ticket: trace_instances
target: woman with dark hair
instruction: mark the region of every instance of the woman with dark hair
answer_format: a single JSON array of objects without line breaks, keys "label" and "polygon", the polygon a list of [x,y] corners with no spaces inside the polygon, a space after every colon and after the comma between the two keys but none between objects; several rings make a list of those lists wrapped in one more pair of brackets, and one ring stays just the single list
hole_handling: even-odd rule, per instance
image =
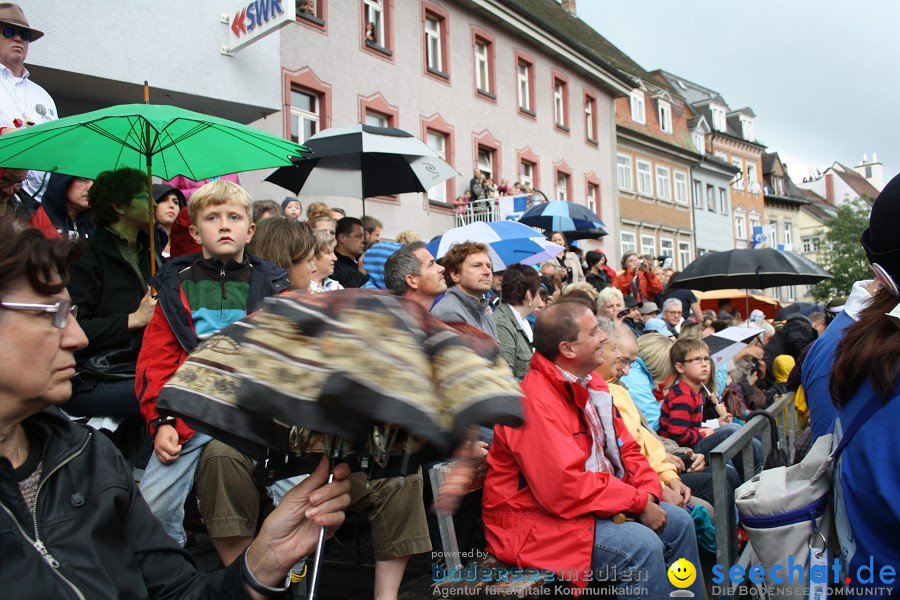
[{"label": "woman with dark hair", "polygon": [[553,231],[548,239],[553,243],[563,246],[564,249],[557,255],[555,259],[559,267],[561,276],[564,284],[574,283],[582,281],[586,281],[582,266],[577,254],[568,250],[568,245],[564,233],[560,231]]},{"label": "woman with dark hair", "polygon": [[[896,176],[884,188],[873,205],[868,228],[862,234],[862,244],[880,285],[867,307],[860,312],[857,322],[849,326],[837,346],[830,381],[831,398],[837,409],[837,419],[834,427],[836,443],[846,444],[836,461],[834,490],[835,524],[844,559],[842,577],[852,577],[851,587],[861,596],[860,589],[876,588],[884,590],[880,574],[883,568],[900,565],[900,545],[896,536],[900,526],[900,446],[895,442],[900,422],[900,292],[900,239],[896,234],[896,225],[900,216],[900,176]],[[863,566],[872,571],[868,583],[863,583],[856,573]]]},{"label": "woman with dark hair", "polygon": [[170,258],[172,228],[182,209],[186,207],[186,200],[184,194],[177,187],[166,184],[153,184],[152,189],[154,200],[156,204],[155,213],[155,223],[158,230],[166,235],[166,243],[160,254],[166,258]]},{"label": "woman with dark hair", "polygon": [[289,591],[282,585],[291,566],[314,550],[321,526],[330,534],[342,523],[349,500],[349,468],[340,464],[334,471],[334,483],[328,484],[327,460],[322,462],[312,476],[287,495],[263,525],[253,545],[234,565],[208,575],[199,573],[188,555],[172,541],[148,508],[120,454],[103,435],[70,421],[57,407],[68,400],[76,364],[74,354],[89,343],[75,318],[76,310],[66,290],[68,264],[79,247],[61,239],[45,239],[38,229],[17,230],[11,223],[0,223],[0,339],[16,341],[0,345],[0,555],[0,587],[8,598],[203,598],[264,597]]},{"label": "woman with dark hair", "polygon": [[[100,173],[90,190],[90,205],[96,231],[86,242],[84,255],[71,266],[71,277],[68,287],[73,302],[79,306],[78,323],[88,337],[88,346],[76,353],[77,371],[74,393],[65,410],[76,416],[102,416],[122,418],[141,417],[134,385],[136,360],[142,343],[144,329],[152,316],[156,301],[148,285],[150,274],[150,259],[148,225],[148,203],[152,201],[147,194],[145,174],[139,170],[124,168]],[[156,256],[157,265],[161,264],[161,256]]]},{"label": "woman with dark hair", "polygon": [[515,377],[521,381],[527,373],[533,352],[533,331],[526,318],[533,313],[540,285],[540,276],[533,268],[519,264],[513,264],[505,270],[501,287],[502,302],[494,313],[500,345],[501,354],[512,370]]},{"label": "woman with dark hair", "polygon": [[647,301],[653,301],[662,291],[662,283],[653,271],[652,266],[649,261],[640,258],[633,252],[628,252],[622,258],[622,263],[623,272],[617,275],[614,284],[625,296],[632,295],[640,302]]}]

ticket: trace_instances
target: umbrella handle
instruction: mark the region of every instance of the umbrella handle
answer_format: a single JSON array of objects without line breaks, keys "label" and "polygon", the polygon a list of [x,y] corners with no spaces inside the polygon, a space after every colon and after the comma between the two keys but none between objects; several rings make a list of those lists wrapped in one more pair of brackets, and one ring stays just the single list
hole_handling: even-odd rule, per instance
[{"label": "umbrella handle", "polygon": [[[313,563],[313,569],[308,594],[308,600],[315,600],[316,596],[317,588],[319,581],[321,559],[324,549],[326,532],[325,527],[321,527],[319,533]],[[329,458],[329,471],[328,484],[332,483],[334,477],[333,470],[335,462],[333,458]]]}]

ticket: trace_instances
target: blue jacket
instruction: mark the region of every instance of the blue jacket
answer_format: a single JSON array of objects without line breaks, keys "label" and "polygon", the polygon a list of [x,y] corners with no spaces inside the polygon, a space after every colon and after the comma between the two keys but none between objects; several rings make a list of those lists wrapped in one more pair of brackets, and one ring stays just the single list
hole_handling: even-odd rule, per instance
[{"label": "blue jacket", "polygon": [[836,347],[843,337],[845,329],[855,322],[846,312],[841,312],[813,344],[808,351],[802,366],[802,384],[809,409],[813,440],[829,432],[836,415],[829,388],[829,380],[835,356]]},{"label": "blue jacket", "polygon": [[655,386],[652,376],[642,359],[638,357],[631,365],[629,374],[621,379],[621,383],[625,385],[636,405],[648,420],[649,428],[658,432],[660,424],[661,406],[653,393]]}]

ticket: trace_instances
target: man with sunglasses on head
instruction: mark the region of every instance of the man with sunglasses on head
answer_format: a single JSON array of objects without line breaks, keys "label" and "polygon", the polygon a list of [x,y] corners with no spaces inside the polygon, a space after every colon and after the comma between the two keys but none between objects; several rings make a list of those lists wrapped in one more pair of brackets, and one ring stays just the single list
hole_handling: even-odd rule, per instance
[{"label": "man with sunglasses on head", "polygon": [[[24,66],[30,43],[39,39],[44,35],[41,31],[31,28],[21,8],[15,3],[0,3],[0,88],[0,134],[57,119],[58,115],[55,103],[50,95],[40,86],[32,81],[29,72]],[[21,189],[39,202],[46,186],[49,174],[37,171],[29,171]]]}]

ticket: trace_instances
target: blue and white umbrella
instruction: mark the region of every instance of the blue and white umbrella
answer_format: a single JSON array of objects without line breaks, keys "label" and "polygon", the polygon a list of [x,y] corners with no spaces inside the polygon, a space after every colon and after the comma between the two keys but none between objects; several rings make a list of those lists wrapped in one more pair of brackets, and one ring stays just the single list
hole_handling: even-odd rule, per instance
[{"label": "blue and white umbrella", "polygon": [[544,203],[537,204],[523,214],[519,222],[532,227],[537,227],[547,231],[571,231],[602,228],[606,227],[597,215],[584,206],[567,201],[551,201]]},{"label": "blue and white umbrella", "polygon": [[448,230],[445,234],[429,243],[426,248],[438,259],[444,256],[453,244],[471,241],[487,244],[494,271],[504,270],[512,264],[534,265],[558,255],[564,248],[547,240],[537,231],[529,227],[513,221],[495,221],[493,222],[475,222],[465,226]]}]

